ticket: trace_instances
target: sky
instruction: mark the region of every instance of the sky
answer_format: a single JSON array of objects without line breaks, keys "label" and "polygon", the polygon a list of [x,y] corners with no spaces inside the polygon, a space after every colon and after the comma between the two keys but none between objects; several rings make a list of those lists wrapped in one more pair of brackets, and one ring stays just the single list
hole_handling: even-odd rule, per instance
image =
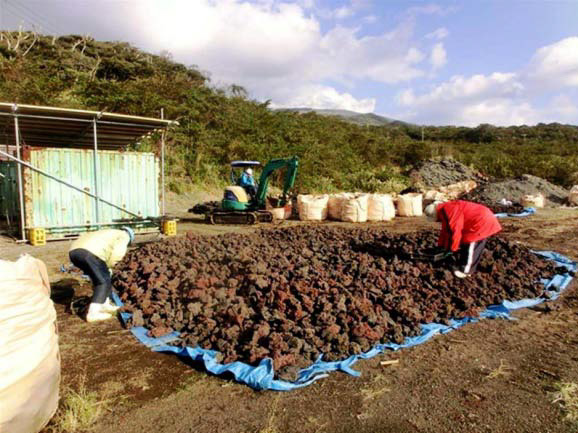
[{"label": "sky", "polygon": [[578,125],[578,0],[555,1],[485,0],[437,1],[362,0],[0,0],[0,29],[34,28],[43,33],[89,35],[99,40],[123,40],[151,53],[170,53],[175,61],[195,66],[208,75],[215,86],[240,85],[246,88],[251,98],[261,101],[271,100],[271,107],[306,107],[369,112],[417,124],[475,126],[479,124],[512,125],[558,122]]}]

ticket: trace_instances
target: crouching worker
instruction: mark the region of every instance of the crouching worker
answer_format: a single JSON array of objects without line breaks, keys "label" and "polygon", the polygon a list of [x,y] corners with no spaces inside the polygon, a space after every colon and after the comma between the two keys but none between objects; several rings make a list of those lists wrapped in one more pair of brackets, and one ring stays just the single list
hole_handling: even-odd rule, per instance
[{"label": "crouching worker", "polygon": [[442,223],[441,233],[437,245],[444,248],[449,252],[460,252],[458,259],[459,269],[454,270],[454,274],[461,279],[475,272],[488,238],[503,230],[498,220],[490,209],[480,204],[458,200],[441,203],[435,203],[426,207],[425,212],[428,218]]},{"label": "crouching worker", "polygon": [[108,229],[91,232],[82,235],[73,242],[69,251],[69,256],[72,263],[90,277],[93,285],[93,294],[86,318],[87,322],[93,322],[112,318],[119,307],[115,306],[109,298],[112,292],[111,269],[124,257],[128,246],[134,239],[134,231],[128,227],[122,227],[122,229]]}]

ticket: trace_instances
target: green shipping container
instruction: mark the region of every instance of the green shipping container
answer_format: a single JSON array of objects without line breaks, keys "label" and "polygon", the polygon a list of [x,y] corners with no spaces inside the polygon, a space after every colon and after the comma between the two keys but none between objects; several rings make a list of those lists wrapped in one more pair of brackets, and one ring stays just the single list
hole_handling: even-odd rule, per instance
[{"label": "green shipping container", "polygon": [[[28,160],[30,164],[58,178],[93,194],[97,192],[100,197],[143,218],[160,217],[159,202],[159,175],[160,171],[158,160],[153,153],[105,151],[98,151],[98,188],[95,190],[93,155],[93,151],[89,149],[36,148],[30,151]],[[24,192],[26,213],[25,218],[27,228],[45,228],[48,233],[69,233],[96,229],[98,224],[113,224],[120,219],[132,218],[130,215],[103,202],[99,202],[97,220],[97,205],[95,199],[30,169],[24,168]]]}]

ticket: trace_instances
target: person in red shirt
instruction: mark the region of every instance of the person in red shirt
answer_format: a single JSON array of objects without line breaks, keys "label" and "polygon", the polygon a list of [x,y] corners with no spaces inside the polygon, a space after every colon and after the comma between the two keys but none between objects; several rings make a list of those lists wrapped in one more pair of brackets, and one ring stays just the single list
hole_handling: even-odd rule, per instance
[{"label": "person in red shirt", "polygon": [[438,242],[438,246],[445,248],[449,252],[460,252],[459,260],[460,268],[455,270],[454,274],[460,278],[465,278],[476,270],[488,238],[503,230],[496,217],[490,209],[480,204],[459,200],[442,203],[435,203],[425,208],[425,213],[430,218],[443,224]]}]

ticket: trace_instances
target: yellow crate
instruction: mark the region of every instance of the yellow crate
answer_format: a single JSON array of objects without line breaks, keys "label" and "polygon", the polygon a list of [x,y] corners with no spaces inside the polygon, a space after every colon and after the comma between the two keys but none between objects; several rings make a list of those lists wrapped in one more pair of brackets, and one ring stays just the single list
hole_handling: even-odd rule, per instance
[{"label": "yellow crate", "polygon": [[162,233],[165,235],[169,236],[173,236],[177,234],[177,221],[175,220],[166,220],[168,221],[163,221],[162,228]]},{"label": "yellow crate", "polygon": [[30,244],[34,246],[38,246],[45,245],[46,243],[46,233],[44,228],[31,228],[33,229],[28,229],[28,236]]}]

